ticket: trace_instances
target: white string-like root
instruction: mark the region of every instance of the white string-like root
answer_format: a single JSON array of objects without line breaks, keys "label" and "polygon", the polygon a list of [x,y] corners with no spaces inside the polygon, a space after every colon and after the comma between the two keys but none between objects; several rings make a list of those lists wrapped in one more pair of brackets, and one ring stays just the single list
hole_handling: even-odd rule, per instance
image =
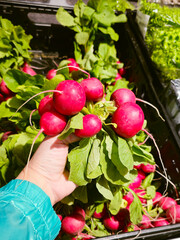
[{"label": "white string-like root", "polygon": [[37,129],[33,126],[32,121],[32,114],[39,109],[35,109],[31,111],[29,118],[29,122],[31,127],[36,130]]},{"label": "white string-like root", "polygon": [[137,98],[136,99],[137,101],[147,104],[154,108],[157,112],[158,115],[164,122],[165,120],[161,115],[157,107],[156,107],[152,104],[144,100]]},{"label": "white string-like root", "polygon": [[24,102],[15,112],[11,117],[10,120],[12,118],[14,114],[18,112],[21,108],[31,100],[37,96],[41,94],[53,92],[56,92],[61,94],[64,92],[57,90],[46,90],[44,91],[43,91],[34,95]]},{"label": "white string-like root", "polygon": [[72,67],[78,70],[79,70],[89,76],[87,77],[90,78],[90,74],[86,71],[78,67],[71,65],[73,66],[69,65],[67,66],[65,66],[57,69],[56,72],[66,68]]},{"label": "white string-like root", "polygon": [[44,131],[44,129],[40,129],[40,130],[34,139],[32,143],[28,157],[28,158],[25,170],[24,179],[25,179],[27,175],[29,162],[31,157],[32,151],[35,143],[40,134]]},{"label": "white string-like root", "polygon": [[[167,176],[165,176],[160,172],[157,170],[156,171],[159,175],[163,177],[174,187],[176,194],[177,197],[179,197],[179,195],[177,191],[177,189],[174,183],[168,178],[165,177]],[[164,197],[166,194],[163,194]]]},{"label": "white string-like root", "polygon": [[139,229],[135,231],[138,231],[137,235],[133,238],[129,239],[132,240],[133,240],[137,238],[137,236],[138,238],[141,233],[141,228],[140,228],[136,225],[132,223],[132,225],[138,227]]},{"label": "white string-like root", "polygon": [[163,192],[167,192],[169,179],[168,178],[164,164],[162,159],[160,151],[154,138],[152,135],[152,134],[149,133],[146,129],[142,129],[142,131],[144,131],[148,136],[149,134],[149,136],[153,141],[159,156],[160,161],[165,175],[166,183],[165,191]]},{"label": "white string-like root", "polygon": [[149,138],[149,134],[144,141],[138,144],[140,146],[146,143],[146,142]]}]

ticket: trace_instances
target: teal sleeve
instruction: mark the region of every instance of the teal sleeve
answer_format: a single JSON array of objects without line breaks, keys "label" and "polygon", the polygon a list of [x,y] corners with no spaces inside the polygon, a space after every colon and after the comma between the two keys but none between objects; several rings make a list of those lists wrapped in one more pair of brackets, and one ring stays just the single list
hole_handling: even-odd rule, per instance
[{"label": "teal sleeve", "polygon": [[60,229],[61,223],[51,204],[49,196],[40,188],[36,185],[27,181],[24,181],[16,179],[11,181],[6,185],[0,189],[0,239],[7,240],[13,239],[18,240],[51,240],[55,239],[58,234]]}]

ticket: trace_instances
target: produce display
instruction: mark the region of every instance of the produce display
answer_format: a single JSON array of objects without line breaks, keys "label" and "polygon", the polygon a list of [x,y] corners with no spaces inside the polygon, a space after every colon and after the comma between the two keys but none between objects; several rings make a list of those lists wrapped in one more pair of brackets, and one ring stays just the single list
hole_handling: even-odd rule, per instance
[{"label": "produce display", "polygon": [[[13,63],[2,75],[0,90],[4,97],[6,88],[8,99],[1,100],[0,109],[1,144],[0,149],[0,182],[2,186],[18,175],[46,135],[52,136],[59,135],[59,139],[63,139],[73,133],[82,139],[70,145],[66,168],[69,172],[69,179],[78,185],[75,191],[53,207],[62,221],[62,227],[56,239],[90,239],[138,230],[137,235],[144,229],[180,223],[180,207],[177,200],[169,196],[167,190],[169,185],[178,193],[175,184],[168,179],[158,146],[155,140],[149,131],[147,120],[142,108],[138,103],[142,102],[149,108],[155,108],[157,116],[164,121],[157,108],[150,103],[136,97],[137,85],[126,78],[126,68],[117,52],[115,44],[120,36],[114,31],[114,25],[127,22],[126,14],[118,8],[114,1],[100,0],[102,1],[91,0],[86,4],[80,0],[75,4],[73,15],[61,7],[57,11],[56,18],[62,26],[70,28],[74,33],[74,38],[72,42],[74,46],[74,54],[58,61],[55,67],[44,74],[37,74],[31,62],[30,54],[22,55],[21,62],[18,66]],[[161,166],[158,166],[152,152],[152,144],[156,150]],[[1,19],[6,25],[13,26],[8,20]],[[159,186],[163,178],[166,186]],[[31,48],[26,44],[26,51]],[[28,40],[32,36],[26,36]],[[20,45],[25,46],[23,41]]]},{"label": "produce display", "polygon": [[145,37],[145,41],[147,45],[152,61],[155,63],[156,67],[160,72],[161,77],[160,78],[163,83],[166,83],[173,79],[177,79],[180,78],[180,59],[179,55],[180,49],[180,16],[179,11],[180,11],[178,6],[170,6],[162,5],[155,3],[151,3],[145,0],[142,0],[140,3],[139,10],[150,17],[147,27],[147,32]]}]

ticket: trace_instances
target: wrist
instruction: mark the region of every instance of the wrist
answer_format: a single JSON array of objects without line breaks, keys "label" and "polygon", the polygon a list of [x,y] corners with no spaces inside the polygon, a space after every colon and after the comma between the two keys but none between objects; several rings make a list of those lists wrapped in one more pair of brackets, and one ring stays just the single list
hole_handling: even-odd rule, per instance
[{"label": "wrist", "polygon": [[29,167],[28,168],[28,172],[26,168],[27,167],[25,167],[16,178],[17,179],[25,180],[30,182],[33,183],[39,187],[49,196],[52,206],[56,203],[54,195],[49,182],[47,178],[39,173],[35,170]]}]

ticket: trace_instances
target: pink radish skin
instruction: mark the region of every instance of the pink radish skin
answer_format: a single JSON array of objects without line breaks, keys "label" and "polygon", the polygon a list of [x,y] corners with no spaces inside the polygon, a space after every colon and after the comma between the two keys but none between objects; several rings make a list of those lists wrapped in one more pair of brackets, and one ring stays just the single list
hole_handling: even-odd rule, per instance
[{"label": "pink radish skin", "polygon": [[117,220],[121,223],[121,226],[123,222],[125,226],[126,225],[130,222],[130,215],[129,210],[125,208],[121,208],[117,215],[116,216]]},{"label": "pink radish skin", "polygon": [[27,64],[29,63],[25,63],[22,69],[22,71],[32,76],[36,75],[37,73]]},{"label": "pink radish skin", "polygon": [[5,97],[0,93],[0,103],[4,101],[5,101]]},{"label": "pink radish skin", "polygon": [[165,219],[166,218],[161,217],[157,218],[155,221],[152,222],[154,227],[156,227],[165,226],[170,224],[170,222]]},{"label": "pink radish skin", "polygon": [[141,168],[141,164],[137,165],[134,165],[134,167],[135,169],[140,170]]},{"label": "pink radish skin", "polygon": [[40,116],[42,116],[43,113],[51,111],[54,109],[54,105],[53,98],[48,95],[46,96],[42,99],[41,100],[38,107],[38,111]]},{"label": "pink radish skin", "polygon": [[100,219],[104,217],[106,213],[106,209],[105,206],[101,212],[94,211],[96,212],[93,213],[93,217],[99,219]]},{"label": "pink radish skin", "polygon": [[66,232],[64,233],[72,235],[74,236],[80,233],[83,229],[85,225],[85,220],[83,216],[79,214],[72,214],[63,218],[61,227],[63,232]]},{"label": "pink radish skin", "polygon": [[13,134],[13,132],[12,131],[9,131],[5,132],[2,136],[1,141],[3,142],[8,139],[9,136]]},{"label": "pink radish skin", "polygon": [[64,129],[66,125],[67,121],[66,117],[54,111],[50,111],[52,112],[46,112],[41,116],[40,121],[40,127],[43,132],[47,135],[50,136],[54,136],[62,132]]},{"label": "pink radish skin", "polygon": [[57,69],[56,71],[56,69],[52,69],[50,70],[49,70],[46,76],[47,79],[50,80],[56,76]]},{"label": "pink radish skin", "polygon": [[86,138],[91,137],[95,135],[100,131],[102,127],[102,123],[98,116],[93,114],[88,114],[83,117],[83,129],[76,129],[75,131],[75,135],[81,138]]},{"label": "pink radish skin", "polygon": [[7,86],[3,79],[2,80],[0,84],[0,90],[1,94],[5,96],[5,97],[10,96],[8,97],[12,97],[14,94]]},{"label": "pink radish skin", "polygon": [[177,205],[177,203],[173,198],[169,197],[164,197],[162,198],[161,198],[159,202],[159,206],[165,211],[169,208],[173,206]]},{"label": "pink radish skin", "polygon": [[155,196],[152,200],[154,206],[160,201],[163,196],[162,195],[160,192],[156,192],[155,195]]},{"label": "pink radish skin", "polygon": [[58,214],[57,215],[59,218],[61,222],[63,218],[62,215]]},{"label": "pink radish skin", "polygon": [[84,90],[86,95],[86,100],[91,101],[100,101],[103,97],[104,93],[104,89],[103,85],[99,79],[92,77],[93,78],[83,79],[80,83]]},{"label": "pink radish skin", "polygon": [[168,221],[169,221],[174,224],[176,223],[180,223],[180,205],[174,205],[167,209],[166,214]]},{"label": "pink radish skin", "polygon": [[141,170],[138,170],[138,173],[141,179],[144,180],[146,178],[146,174]]},{"label": "pink radish skin", "polygon": [[152,227],[151,221],[148,216],[144,215],[142,216],[142,220],[140,224],[139,225],[141,229],[147,229],[151,227]]},{"label": "pink radish skin", "polygon": [[127,201],[127,207],[129,207],[133,201],[134,199],[133,194],[130,192],[127,193],[127,194],[123,196],[123,199]]},{"label": "pink radish skin", "polygon": [[117,81],[117,80],[122,79],[122,76],[118,73],[117,72],[115,79],[115,81],[111,84],[114,85],[115,85]]},{"label": "pink radish skin", "polygon": [[146,173],[148,173],[155,172],[156,168],[156,165],[153,165],[148,163],[145,165],[146,164],[141,164],[141,169]]},{"label": "pink radish skin", "polygon": [[67,59],[67,60],[71,62],[67,64],[69,67],[69,72],[71,73],[73,71],[78,71],[79,65],[76,61],[75,59],[71,58]]},{"label": "pink radish skin", "polygon": [[125,103],[129,102],[134,103],[136,103],[136,97],[134,93],[130,90],[125,88],[120,88],[122,89],[118,89],[113,92],[111,96],[111,101],[112,99],[115,103],[116,107],[119,107]]},{"label": "pink radish skin", "polygon": [[112,231],[117,231],[119,229],[120,225],[120,224],[117,218],[113,215],[109,216],[107,216],[103,219],[103,223],[106,228]]},{"label": "pink radish skin", "polygon": [[85,105],[86,100],[86,96],[83,88],[79,83],[73,80],[64,80],[57,85],[56,90],[62,91],[62,93],[61,94],[56,92],[53,95],[54,106],[56,110],[57,111],[62,114],[65,115],[74,115],[81,111],[82,109]]},{"label": "pink radish skin", "polygon": [[129,186],[130,189],[133,190],[136,188],[139,188],[141,186],[142,180],[142,179],[139,174],[137,176]]},{"label": "pink radish skin", "polygon": [[114,131],[120,136],[126,138],[130,138],[136,135],[142,129],[144,121],[144,114],[140,106],[134,103],[126,103],[122,105],[113,113],[112,119],[112,123],[118,124],[117,125],[117,127],[113,127]]},{"label": "pink radish skin", "polygon": [[85,219],[86,214],[83,208],[79,207],[80,206],[75,206],[73,213],[74,214],[79,214],[82,215]]}]

